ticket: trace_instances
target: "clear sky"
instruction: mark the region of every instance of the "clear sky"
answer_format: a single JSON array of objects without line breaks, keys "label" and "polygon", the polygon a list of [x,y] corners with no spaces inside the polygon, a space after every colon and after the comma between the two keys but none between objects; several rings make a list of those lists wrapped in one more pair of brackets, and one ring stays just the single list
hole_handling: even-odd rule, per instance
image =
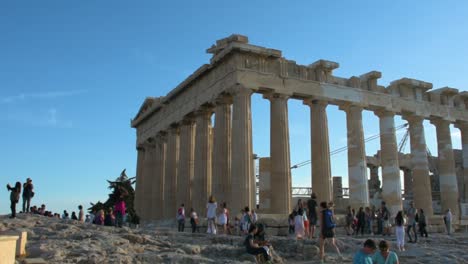
[{"label": "clear sky", "polygon": [[[88,207],[90,201],[105,200],[109,191],[106,179],[115,179],[125,167],[129,176],[134,176],[136,167],[135,130],[130,127],[130,119],[134,117],[145,97],[165,95],[211,57],[204,51],[217,40],[235,33],[247,35],[251,43],[282,50],[284,56],[301,64],[309,64],[321,58],[341,63],[334,75],[348,77],[377,69],[384,75],[379,84],[387,86],[392,80],[407,77],[433,82],[435,88],[446,86],[468,90],[467,64],[468,60],[468,2],[459,1],[336,1],[138,1],[43,1],[0,1],[0,180],[4,184],[32,178],[37,192],[32,204],[44,203],[55,212],[75,210],[78,203]],[[289,100],[291,164],[310,159],[310,126],[309,109],[299,101]],[[254,151],[260,156],[269,156],[269,102],[256,95],[252,98]],[[330,150],[346,146],[346,131],[345,114],[334,106],[329,106]],[[346,152],[332,156],[332,175],[347,176]],[[293,171],[293,185],[310,186],[310,165]],[[370,112],[364,112],[365,137],[379,133],[378,119]],[[432,152],[437,153],[434,127],[426,123],[426,138]],[[0,189],[0,213],[9,213],[9,197],[5,187]],[[367,155],[373,155],[380,146],[378,139],[366,145]],[[452,128],[453,146],[460,149],[459,130]],[[396,118],[396,125],[404,123],[400,118]]]}]

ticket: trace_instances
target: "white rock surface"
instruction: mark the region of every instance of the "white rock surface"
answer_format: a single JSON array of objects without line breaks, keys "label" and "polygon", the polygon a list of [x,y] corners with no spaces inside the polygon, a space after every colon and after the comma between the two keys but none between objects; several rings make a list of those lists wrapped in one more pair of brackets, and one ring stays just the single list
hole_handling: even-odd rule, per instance
[{"label": "white rock surface", "polygon": [[[6,216],[0,216],[0,232],[8,230],[23,230],[28,232],[28,242],[26,246],[26,251],[29,258],[43,258],[49,263],[171,263],[254,263],[254,257],[246,253],[243,244],[244,237],[220,235],[215,236],[202,233],[191,234],[187,228],[185,233],[178,233],[175,229],[167,228],[158,228],[153,225],[137,229],[106,227],[34,215],[28,215],[20,214],[17,219],[10,219]],[[430,234],[429,239],[422,239],[418,244],[407,244],[407,252],[397,252],[402,263],[465,263],[468,258],[468,233],[457,233],[452,237],[442,234]],[[318,263],[318,240],[297,241],[288,237],[270,237],[276,253],[281,257],[275,258],[275,263]],[[359,249],[366,238],[345,237],[339,237],[337,243],[344,256],[344,260],[340,260],[330,246],[326,247],[326,263],[352,263],[352,256]],[[390,240],[393,244],[396,238],[392,236]],[[374,237],[377,241],[383,237]]]}]

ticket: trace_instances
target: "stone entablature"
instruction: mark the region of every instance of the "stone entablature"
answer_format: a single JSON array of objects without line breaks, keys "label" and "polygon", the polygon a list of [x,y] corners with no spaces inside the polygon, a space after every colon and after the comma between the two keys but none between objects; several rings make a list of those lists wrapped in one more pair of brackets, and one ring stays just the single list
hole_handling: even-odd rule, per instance
[{"label": "stone entablature", "polygon": [[404,78],[392,82],[388,88],[377,85],[377,79],[381,77],[381,72],[373,71],[357,77],[343,78],[332,75],[332,70],[338,68],[338,63],[320,60],[308,66],[298,65],[294,61],[283,58],[280,51],[252,45],[247,43],[246,37],[234,35],[217,43],[222,46],[217,51],[217,45],[207,50],[211,52],[216,51],[210,64],[205,64],[196,71],[166,96],[155,99],[152,105],[145,111],[140,112],[132,122],[132,127],[137,128],[138,138],[138,144],[142,143],[159,131],[167,129],[171,123],[182,121],[185,116],[205,104],[212,104],[221,93],[236,85],[240,85],[258,92],[271,92],[289,95],[293,98],[302,99],[311,97],[325,100],[332,104],[351,103],[359,105],[368,110],[379,109],[384,109],[400,114],[409,112],[426,118],[439,117],[454,122],[458,120],[468,121],[468,113],[465,107],[468,96],[466,92],[458,93],[458,89],[448,88],[443,88],[427,92],[432,88],[432,84],[414,79]]}]

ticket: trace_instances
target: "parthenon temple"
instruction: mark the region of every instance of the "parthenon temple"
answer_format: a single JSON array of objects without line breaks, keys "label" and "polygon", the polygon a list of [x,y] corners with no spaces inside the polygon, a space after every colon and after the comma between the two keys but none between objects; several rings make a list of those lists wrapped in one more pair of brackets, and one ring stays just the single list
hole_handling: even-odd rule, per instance
[{"label": "parthenon temple", "polygon": [[[287,100],[299,100],[310,109],[311,165],[311,186],[318,196],[318,201],[333,201],[333,184],[331,172],[328,124],[326,109],[328,105],[336,105],[346,113],[349,190],[349,205],[355,208],[369,205],[368,162],[366,157],[362,119],[362,111],[372,111],[379,118],[380,142],[379,160],[375,162],[382,170],[382,197],[393,214],[402,209],[402,183],[400,179],[400,168],[409,166],[411,170],[412,198],[417,208],[423,208],[428,216],[433,215],[430,172],[423,121],[428,119],[436,127],[438,156],[437,163],[441,211],[450,208],[455,215],[460,215],[460,202],[468,198],[468,137],[468,93],[447,87],[432,89],[432,83],[406,78],[395,80],[386,87],[379,85],[380,72],[373,71],[348,78],[334,76],[332,72],[340,66],[336,62],[320,60],[308,65],[300,65],[283,57],[281,51],[249,44],[247,36],[233,35],[218,41],[206,51],[212,55],[209,64],[203,65],[165,96],[146,98],[130,125],[136,129],[137,167],[135,207],[142,221],[174,218],[178,205],[184,203],[186,208],[193,208],[203,217],[208,197],[212,194],[220,201],[226,201],[232,213],[246,206],[255,208],[257,204],[252,137],[251,94],[259,93],[270,102],[270,154],[266,177],[260,177],[260,189],[259,207],[262,213],[288,214],[292,211],[290,150]],[[395,131],[394,115],[400,115],[408,124],[410,147],[409,163],[402,166],[399,156]],[[450,128],[451,123],[461,131],[463,166],[462,186],[457,182],[455,161]],[[214,126],[211,120],[214,113]]]}]

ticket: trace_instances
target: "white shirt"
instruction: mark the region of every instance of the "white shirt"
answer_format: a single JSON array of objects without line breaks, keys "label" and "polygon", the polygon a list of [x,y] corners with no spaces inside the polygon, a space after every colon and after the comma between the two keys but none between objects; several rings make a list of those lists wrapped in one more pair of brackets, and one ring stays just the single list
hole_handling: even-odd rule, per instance
[{"label": "white shirt", "polygon": [[451,211],[448,211],[446,214],[446,220],[448,221],[452,221],[452,215]]},{"label": "white shirt", "polygon": [[207,218],[215,218],[216,216],[217,203],[215,202],[213,203],[208,203],[206,209],[207,207]]}]

